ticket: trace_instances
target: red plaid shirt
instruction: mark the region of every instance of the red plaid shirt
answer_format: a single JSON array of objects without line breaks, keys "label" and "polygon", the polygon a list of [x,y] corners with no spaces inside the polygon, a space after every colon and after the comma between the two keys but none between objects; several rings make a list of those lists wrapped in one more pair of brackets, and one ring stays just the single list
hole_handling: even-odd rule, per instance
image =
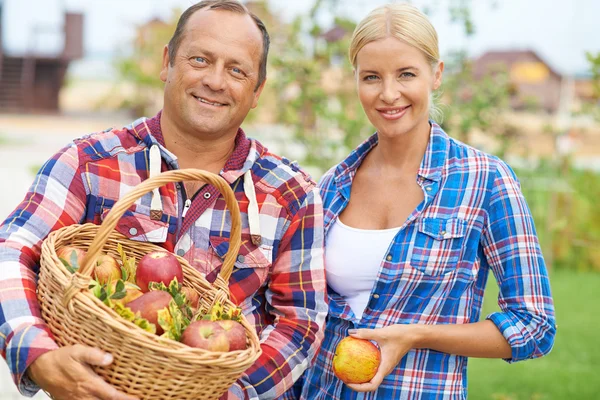
[{"label": "red plaid shirt", "polygon": [[[230,282],[231,299],[241,306],[249,322],[255,326],[261,340],[263,354],[230,391],[230,397],[257,398],[273,398],[282,394],[304,370],[313,357],[322,339],[322,327],[327,310],[323,262],[323,220],[321,199],[313,181],[293,164],[268,152],[259,142],[247,138],[241,128],[236,138],[234,151],[221,173],[236,194],[242,217],[242,243]],[[78,139],[55,155],[42,167],[24,200],[0,227],[0,348],[22,393],[32,396],[39,388],[24,375],[26,368],[40,355],[57,347],[40,315],[35,292],[41,241],[52,231],[67,225],[90,222],[100,224],[118,198],[149,177],[150,147],[158,144],[161,156],[161,171],[178,169],[177,158],[165,148],[160,127],[160,113],[152,119],[141,119],[127,127],[94,134]],[[212,282],[216,277],[228,248],[230,220],[224,199],[212,185],[205,185],[194,197],[183,218],[184,190],[180,184],[170,184],[160,188],[163,215],[159,221],[150,217],[151,192],[144,196],[126,212],[116,229],[131,239],[157,243],[183,257]],[[243,184],[247,170],[252,178],[259,212],[261,244],[252,244],[247,213],[249,202]]]}]

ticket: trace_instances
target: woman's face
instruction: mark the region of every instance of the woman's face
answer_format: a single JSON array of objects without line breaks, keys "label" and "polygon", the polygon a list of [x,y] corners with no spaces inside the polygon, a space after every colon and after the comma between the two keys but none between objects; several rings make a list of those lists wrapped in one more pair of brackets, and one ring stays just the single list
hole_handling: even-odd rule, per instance
[{"label": "woman's face", "polygon": [[380,135],[391,138],[412,133],[419,129],[425,129],[429,133],[429,127],[428,123],[431,92],[440,86],[443,68],[442,61],[433,69],[428,62],[424,54],[416,48],[402,41],[392,37],[388,37],[367,44],[357,53],[356,68],[357,86],[360,100],[367,116]]}]

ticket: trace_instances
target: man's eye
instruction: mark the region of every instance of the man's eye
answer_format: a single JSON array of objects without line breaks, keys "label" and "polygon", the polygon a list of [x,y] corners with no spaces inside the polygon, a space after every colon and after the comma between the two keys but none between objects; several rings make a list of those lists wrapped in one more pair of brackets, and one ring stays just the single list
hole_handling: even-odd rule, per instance
[{"label": "man's eye", "polygon": [[243,71],[240,69],[236,67],[233,67],[232,70],[235,74],[243,75]]},{"label": "man's eye", "polygon": [[206,61],[205,58],[201,57],[195,57],[194,59],[196,62],[203,63]]}]

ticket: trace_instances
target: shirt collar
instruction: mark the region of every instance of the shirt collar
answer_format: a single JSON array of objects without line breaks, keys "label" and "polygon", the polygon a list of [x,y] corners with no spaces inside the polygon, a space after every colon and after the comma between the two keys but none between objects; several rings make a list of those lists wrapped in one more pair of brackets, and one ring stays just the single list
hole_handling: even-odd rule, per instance
[{"label": "shirt collar", "polygon": [[[426,179],[434,181],[440,181],[442,176],[443,168],[447,158],[449,147],[449,137],[437,123],[430,121],[431,127],[429,141],[418,172],[418,175]],[[336,169],[335,178],[336,185],[340,188],[347,186],[352,180],[357,170],[366,156],[378,143],[378,135],[375,133],[353,150],[348,157],[340,163]]]},{"label": "shirt collar", "polygon": [[[235,140],[235,146],[233,152],[225,164],[221,174],[229,183],[232,183],[245,173],[264,150],[262,146],[257,142],[248,138],[243,130],[239,127]],[[159,144],[162,157],[174,168],[178,168],[175,156],[166,148],[161,128],[160,121],[162,109],[157,115],[151,118],[141,118],[133,123],[131,129],[135,135],[149,147],[155,144]]]}]

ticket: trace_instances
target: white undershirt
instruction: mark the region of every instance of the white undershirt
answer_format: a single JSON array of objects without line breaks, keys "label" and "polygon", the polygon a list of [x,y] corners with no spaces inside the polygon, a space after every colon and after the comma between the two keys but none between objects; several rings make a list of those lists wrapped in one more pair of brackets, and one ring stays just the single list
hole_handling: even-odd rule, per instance
[{"label": "white undershirt", "polygon": [[326,274],[328,285],[345,299],[358,319],[360,320],[369,301],[371,292],[378,275],[381,265],[392,240],[400,228],[395,228],[380,230],[368,230],[355,228],[347,226],[338,218],[328,231],[325,259],[326,259]]}]

